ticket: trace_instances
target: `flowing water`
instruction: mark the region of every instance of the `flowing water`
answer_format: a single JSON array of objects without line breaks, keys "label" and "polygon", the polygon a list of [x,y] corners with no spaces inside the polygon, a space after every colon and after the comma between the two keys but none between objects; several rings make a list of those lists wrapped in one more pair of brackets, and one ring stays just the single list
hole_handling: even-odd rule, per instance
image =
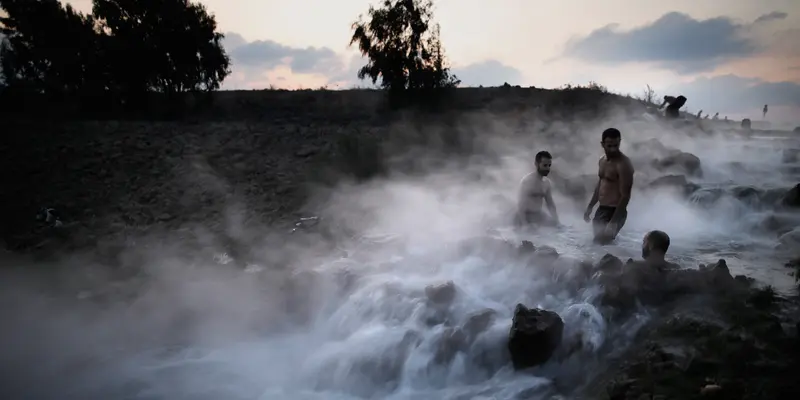
[{"label": "flowing water", "polygon": [[[352,256],[314,268],[330,284],[319,286],[314,294],[314,311],[308,324],[253,339],[212,345],[158,349],[124,355],[107,354],[105,359],[93,361],[104,368],[75,369],[59,398],[200,399],[545,399],[562,390],[559,381],[581,380],[595,372],[596,364],[587,361],[609,349],[622,349],[649,316],[644,310],[621,325],[609,326],[591,303],[597,292],[592,287],[575,296],[553,284],[552,277],[525,266],[474,256],[453,260],[430,255],[442,250],[443,242],[422,242],[398,245],[403,250],[376,261]],[[669,257],[688,268],[725,258],[734,274],[743,273],[784,291],[792,290],[793,282],[783,264],[786,255],[774,250],[778,239],[774,233],[758,233],[753,229],[766,213],[730,196],[723,196],[711,205],[696,204],[667,195],[642,195],[631,202],[627,224],[615,245],[600,247],[590,244],[589,228],[575,212],[562,211],[565,228],[560,231],[542,231],[528,239],[539,245],[551,245],[566,258],[600,257],[608,251],[623,259],[639,257],[642,235],[651,229],[661,229],[673,236]],[[704,189],[722,188],[724,193],[742,185],[762,189],[791,186],[800,181],[797,167],[780,162],[783,148],[800,146],[797,139],[778,136],[702,143],[690,150],[703,161],[704,177],[695,181]],[[582,357],[549,362],[529,374],[513,374],[505,346],[513,309],[518,302],[559,312],[566,322],[565,336],[582,342]],[[471,314],[490,308],[497,313],[491,324],[467,349],[442,362],[436,354],[446,343],[447,329],[440,322],[447,319],[451,325],[462,326]],[[428,304],[423,288],[453,280],[459,291],[451,308],[444,311]],[[356,277],[346,292],[337,287],[337,275],[344,270]],[[378,239],[364,238],[360,246],[374,244]]]}]

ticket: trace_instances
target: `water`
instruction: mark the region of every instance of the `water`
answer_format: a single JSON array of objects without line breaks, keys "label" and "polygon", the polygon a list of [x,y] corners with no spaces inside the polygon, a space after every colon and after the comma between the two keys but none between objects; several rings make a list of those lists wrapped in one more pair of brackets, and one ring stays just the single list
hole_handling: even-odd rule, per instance
[{"label": "water", "polygon": [[[107,352],[91,361],[92,367],[73,369],[58,398],[203,399],[545,399],[564,389],[557,381],[579,383],[598,370],[594,361],[609,349],[623,349],[640,326],[649,319],[646,309],[619,325],[608,325],[591,303],[598,290],[590,287],[574,295],[554,282],[549,272],[488,257],[438,258],[446,241],[403,243],[386,236],[380,239],[365,237],[360,244],[391,248],[380,259],[361,260],[351,246],[351,256],[313,267],[321,283],[305,294],[312,310],[308,324],[272,329],[272,333],[240,340],[115,353]],[[743,273],[783,291],[791,291],[794,283],[783,266],[785,254],[775,251],[776,235],[756,232],[751,228],[769,212],[759,211],[726,195],[710,206],[694,205],[672,196],[638,194],[630,205],[628,222],[615,244],[601,248],[590,243],[589,228],[578,213],[562,209],[563,230],[542,231],[525,239],[556,248],[564,259],[597,258],[609,252],[623,259],[639,257],[642,236],[649,230],[661,229],[673,236],[668,258],[689,267],[725,258],[734,274]],[[704,177],[695,180],[703,189],[720,188],[724,193],[740,185],[765,189],[790,186],[800,180],[800,174],[781,162],[781,149],[800,146],[796,138],[755,137],[749,140],[697,141],[690,150],[703,160]],[[550,362],[528,374],[513,373],[505,346],[513,309],[517,303],[557,311],[565,320],[565,342],[582,342],[582,350],[569,358]],[[461,351],[447,351],[448,326],[463,326],[471,315],[490,309],[496,314],[489,326]],[[451,308],[433,306],[426,300],[425,287],[453,281],[459,290]],[[343,289],[340,278],[345,271],[355,278]],[[498,235],[511,236],[510,232],[499,230]]]}]

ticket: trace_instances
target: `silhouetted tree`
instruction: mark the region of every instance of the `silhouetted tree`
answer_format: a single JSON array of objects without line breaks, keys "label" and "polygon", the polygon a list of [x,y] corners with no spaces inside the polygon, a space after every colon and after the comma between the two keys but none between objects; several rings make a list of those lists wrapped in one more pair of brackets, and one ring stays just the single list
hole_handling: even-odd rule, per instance
[{"label": "silhouetted tree", "polygon": [[0,9],[6,13],[0,19],[0,28],[5,37],[0,45],[3,81],[10,89],[51,95],[78,94],[89,99],[105,98],[110,94],[117,94],[130,101],[141,100],[148,91],[157,91],[171,95],[188,91],[212,91],[217,89],[230,72],[230,62],[221,42],[223,35],[218,33],[215,19],[201,4],[183,0],[93,0],[92,15],[84,15],[57,0],[0,0]]},{"label": "silhouetted tree", "polygon": [[8,16],[0,17],[0,28],[5,36],[0,52],[2,59],[2,72],[5,83],[9,86],[23,87],[41,93],[56,95],[80,90],[95,79],[93,68],[97,55],[97,44],[93,18],[75,11],[70,5],[64,6],[57,0],[0,0],[0,6]]},{"label": "silhouetted tree", "polygon": [[439,25],[432,22],[432,0],[384,0],[380,8],[370,7],[368,11],[369,20],[365,21],[361,16],[352,26],[353,32],[350,45],[357,44],[361,53],[369,59],[368,63],[359,70],[358,75],[360,79],[370,78],[374,84],[380,79],[380,85],[392,94],[421,92],[457,86],[461,82],[449,71],[439,37]]},{"label": "silhouetted tree", "polygon": [[203,5],[185,0],[93,0],[93,14],[109,37],[106,47],[112,73],[120,89],[131,92],[140,92],[154,90],[169,94],[191,91],[209,91],[217,89],[230,72],[230,61],[221,43],[224,36],[218,32],[215,18],[207,12]]}]

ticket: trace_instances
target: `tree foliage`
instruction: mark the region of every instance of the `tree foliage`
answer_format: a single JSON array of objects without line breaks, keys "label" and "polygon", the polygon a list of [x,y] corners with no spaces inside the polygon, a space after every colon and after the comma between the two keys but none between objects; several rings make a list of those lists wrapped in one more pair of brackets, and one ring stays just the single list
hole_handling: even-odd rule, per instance
[{"label": "tree foliage", "polygon": [[381,87],[395,93],[402,92],[416,92],[455,87],[460,83],[456,76],[451,74],[441,45],[438,24],[433,23],[433,5],[431,0],[384,0],[381,7],[377,8],[370,6],[367,21],[361,17],[352,26],[353,32],[350,45],[357,45],[361,53],[368,58],[368,63],[359,70],[358,75],[360,79],[370,78],[374,84],[380,79]]},{"label": "tree foliage", "polygon": [[3,80],[8,87],[27,90],[54,96],[112,94],[128,100],[150,92],[159,92],[172,95],[189,91],[211,91],[217,89],[229,73],[230,61],[221,43],[223,35],[218,33],[215,18],[200,4],[184,0],[93,0],[92,13],[85,15],[56,0],[0,0],[0,7],[6,16],[0,18],[0,28],[5,37],[0,48]]}]

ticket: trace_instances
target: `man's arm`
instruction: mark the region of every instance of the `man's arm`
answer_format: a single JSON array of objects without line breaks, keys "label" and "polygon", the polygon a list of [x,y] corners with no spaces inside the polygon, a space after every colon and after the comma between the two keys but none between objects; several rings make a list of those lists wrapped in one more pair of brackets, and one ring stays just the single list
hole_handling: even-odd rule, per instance
[{"label": "man's arm", "polygon": [[620,179],[619,181],[621,196],[611,221],[616,222],[623,216],[627,209],[631,196],[633,181],[634,170],[630,160],[626,160],[617,164],[618,171]]},{"label": "man's arm", "polygon": [[521,180],[518,191],[517,204],[517,215],[521,217],[526,210],[529,194],[529,189],[530,175],[527,175]]},{"label": "man's arm", "polygon": [[552,185],[548,182],[545,195],[545,202],[549,212],[556,223],[560,223],[556,207],[552,195]]},{"label": "man's arm", "polygon": [[587,207],[587,211],[591,211],[596,204],[599,200],[599,192],[601,181],[602,171],[602,167],[603,157],[598,162],[598,180],[593,192],[593,194]]},{"label": "man's arm", "polygon": [[598,177],[598,181],[594,189],[593,194],[587,207],[587,210],[591,210],[596,205],[599,200],[600,179]]}]

